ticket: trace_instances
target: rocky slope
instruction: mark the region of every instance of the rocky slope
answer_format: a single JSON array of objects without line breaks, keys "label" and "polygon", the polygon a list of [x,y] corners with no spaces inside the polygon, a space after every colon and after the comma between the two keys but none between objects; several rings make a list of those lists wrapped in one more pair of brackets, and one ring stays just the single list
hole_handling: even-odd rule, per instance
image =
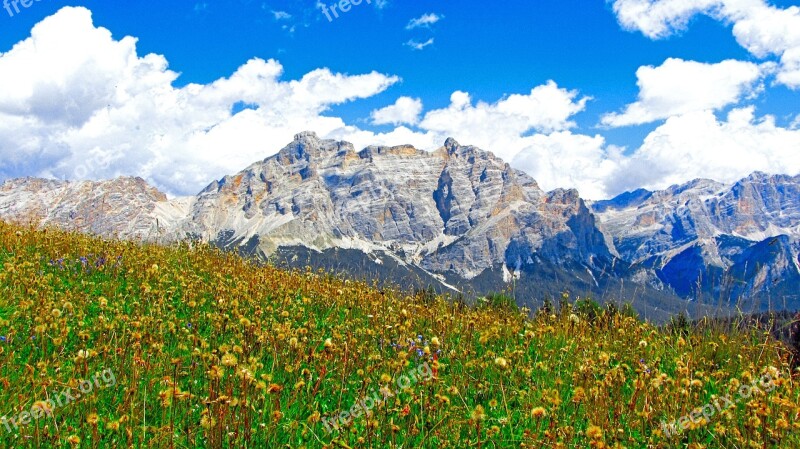
[{"label": "rocky slope", "polygon": [[657,192],[639,191],[627,193],[611,200],[598,202],[592,205],[603,231],[612,238],[615,249],[626,262],[651,269],[659,279],[681,296],[693,298],[703,297],[735,302],[743,297],[760,297],[761,301],[800,303],[795,291],[800,284],[800,262],[798,258],[800,235],[800,176],[770,175],[755,173],[731,186],[707,180],[698,180]]},{"label": "rocky slope", "polygon": [[0,187],[0,218],[116,237],[164,242],[190,239],[208,241],[227,249],[295,266],[311,265],[422,286],[433,283],[443,290],[471,294],[513,288],[521,303],[534,303],[562,292],[637,301],[639,309],[653,316],[696,306],[680,298],[720,295],[753,298],[768,292],[770,299],[788,300],[787,307],[800,305],[793,292],[798,285],[798,236],[800,229],[800,178],[755,174],[730,187],[703,179],[659,192],[638,191],[587,206],[575,190],[542,191],[534,180],[488,152],[450,140],[431,154],[409,146],[354,148],[350,143],[319,139],[313,132],[302,133],[277,154],[211,184],[195,197],[170,199],[136,177],[102,182],[67,182],[32,179],[9,180]]},{"label": "rocky slope", "polygon": [[533,179],[486,152],[449,140],[437,151],[430,153],[408,147],[370,147],[358,152],[349,143],[320,140],[312,133],[302,133],[278,154],[211,185],[198,195],[188,218],[175,226],[177,233],[217,242],[224,246],[245,245],[260,255],[268,257],[280,247],[300,246],[321,250],[332,248],[358,249],[368,253],[380,252],[399,261],[433,273],[449,273],[471,280],[488,269],[501,265],[514,272],[538,256],[561,265],[569,262],[600,270],[611,263],[613,258],[588,209],[575,191],[560,190],[548,193],[541,190]]},{"label": "rocky slope", "polygon": [[95,234],[111,238],[143,240],[160,240],[172,231],[174,224],[185,217],[192,199],[186,198],[169,201],[165,195],[149,185],[141,178],[122,177],[109,181],[94,182],[90,181],[72,182],[27,178],[10,180],[0,185],[0,218],[18,223],[60,227],[64,229]]}]

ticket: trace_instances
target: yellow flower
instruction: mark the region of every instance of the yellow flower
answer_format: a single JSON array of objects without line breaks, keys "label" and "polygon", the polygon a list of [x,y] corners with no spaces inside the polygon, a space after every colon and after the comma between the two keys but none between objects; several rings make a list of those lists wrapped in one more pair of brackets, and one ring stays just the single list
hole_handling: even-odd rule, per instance
[{"label": "yellow flower", "polygon": [[229,353],[226,353],[222,358],[220,363],[224,366],[231,367],[235,367],[238,363],[238,362],[235,356]]},{"label": "yellow flower", "polygon": [[602,429],[598,426],[590,425],[587,430],[586,433],[587,437],[588,437],[593,440],[601,440],[603,437],[603,433]]},{"label": "yellow flower", "polygon": [[531,415],[533,419],[538,419],[542,418],[546,416],[546,409],[543,407],[536,407],[531,411]]},{"label": "yellow flower", "polygon": [[205,429],[209,429],[213,427],[216,423],[216,422],[213,418],[208,416],[209,415],[206,415],[201,418],[200,425]]},{"label": "yellow flower", "polygon": [[471,418],[473,422],[479,422],[485,420],[486,416],[484,408],[480,405],[477,405],[471,414]]},{"label": "yellow flower", "polygon": [[507,369],[509,366],[509,362],[505,359],[501,357],[499,357],[494,360],[494,362],[499,368],[503,369]]},{"label": "yellow flower", "polygon": [[582,402],[585,398],[586,396],[585,389],[581,387],[578,387],[574,389],[572,401],[576,403]]}]

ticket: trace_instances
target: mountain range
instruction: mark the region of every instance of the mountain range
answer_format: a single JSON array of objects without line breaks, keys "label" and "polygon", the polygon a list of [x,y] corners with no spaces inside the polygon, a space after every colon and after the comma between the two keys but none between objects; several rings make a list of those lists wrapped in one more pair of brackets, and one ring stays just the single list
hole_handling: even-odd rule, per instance
[{"label": "mountain range", "polygon": [[543,191],[532,177],[512,167],[489,152],[448,139],[440,149],[429,153],[410,146],[355,148],[347,142],[320,139],[312,132],[303,132],[277,154],[212,183],[194,197],[169,198],[140,178],[123,177],[107,181],[63,181],[27,178],[9,180],[0,185],[0,219],[61,228],[108,237],[164,243],[183,241],[202,241],[266,261],[296,267],[313,266],[410,288],[432,286],[439,291],[472,297],[506,289],[521,305],[536,306],[546,299],[560,299],[562,292],[601,300],[630,302],[647,318],[658,320],[681,311],[694,315],[737,311],[792,310],[800,307],[800,176],[753,174],[731,185],[700,179],[660,191],[636,190],[605,201],[584,201],[576,190]]}]

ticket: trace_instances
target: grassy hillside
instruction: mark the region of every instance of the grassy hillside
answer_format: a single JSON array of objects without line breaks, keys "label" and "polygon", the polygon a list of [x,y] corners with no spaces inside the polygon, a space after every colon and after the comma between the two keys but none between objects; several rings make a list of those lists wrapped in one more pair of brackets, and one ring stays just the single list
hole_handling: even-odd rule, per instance
[{"label": "grassy hillside", "polygon": [[[755,331],[724,334],[713,327],[670,331],[615,313],[580,313],[568,307],[531,317],[501,304],[470,308],[437,299],[409,296],[311,272],[290,272],[250,265],[238,257],[204,248],[171,248],[105,241],[53,231],[33,231],[0,223],[0,417],[0,447],[307,448],[572,448],[577,447],[690,448],[800,447],[800,384],[789,375],[788,352],[767,334]],[[705,405],[706,417],[692,411]]]}]

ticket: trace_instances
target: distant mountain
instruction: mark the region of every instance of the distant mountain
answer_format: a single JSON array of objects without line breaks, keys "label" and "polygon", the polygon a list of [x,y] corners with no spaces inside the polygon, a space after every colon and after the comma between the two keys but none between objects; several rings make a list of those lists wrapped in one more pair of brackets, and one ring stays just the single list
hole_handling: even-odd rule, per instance
[{"label": "distant mountain", "polygon": [[602,231],[612,239],[614,248],[622,259],[636,267],[644,267],[653,271],[657,278],[681,297],[735,302],[745,298],[754,308],[762,310],[769,306],[783,308],[800,306],[800,262],[797,257],[800,247],[800,176],[769,175],[762,173],[755,173],[731,186],[708,180],[696,180],[686,184],[655,192],[641,190],[592,204]]},{"label": "distant mountain", "polygon": [[768,297],[776,307],[797,308],[800,303],[793,290],[800,285],[797,254],[800,229],[800,178],[755,174],[730,187],[704,179],[656,193],[641,190],[589,205],[573,190],[542,191],[535,180],[489,153],[448,139],[442,148],[430,153],[409,146],[369,147],[357,152],[350,143],[319,139],[313,132],[302,133],[277,154],[210,185],[195,197],[170,199],[138,178],[123,178],[102,182],[63,182],[28,178],[6,181],[0,188],[0,217],[11,221],[48,225],[113,237],[163,242],[199,240],[277,263],[331,269],[408,286],[435,285],[439,290],[469,296],[510,288],[521,304],[534,305],[564,293],[633,302],[644,315],[657,319],[685,309],[695,314],[713,312],[708,303],[729,311],[742,297],[751,307],[762,308],[761,300]]}]

